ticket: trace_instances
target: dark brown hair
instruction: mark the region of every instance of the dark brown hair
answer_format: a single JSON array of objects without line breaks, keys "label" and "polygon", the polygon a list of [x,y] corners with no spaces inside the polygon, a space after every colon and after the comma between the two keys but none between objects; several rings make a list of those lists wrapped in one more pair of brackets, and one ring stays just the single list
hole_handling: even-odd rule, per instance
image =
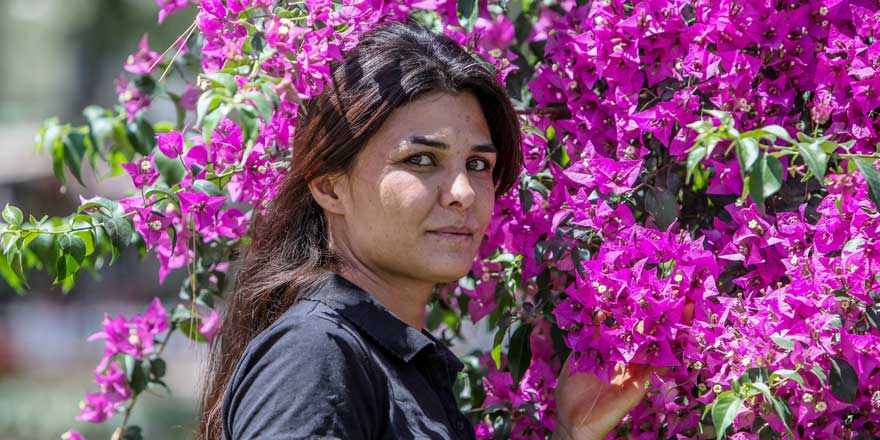
[{"label": "dark brown hair", "polygon": [[293,304],[299,291],[316,285],[339,267],[340,261],[328,248],[323,212],[308,190],[308,181],[319,176],[348,172],[364,145],[396,108],[431,92],[470,92],[478,99],[498,151],[498,160],[493,173],[497,197],[516,184],[522,161],[520,125],[508,95],[492,72],[449,37],[436,34],[412,21],[385,23],[363,34],[356,46],[344,54],[342,63],[334,61],[331,65],[332,84],[319,95],[301,105],[293,138],[293,156],[288,174],[263,216],[255,216],[251,224],[251,243],[244,253],[234,290],[227,302],[220,332],[211,344],[201,397],[201,412],[198,439],[222,439],[220,411],[223,397],[235,368],[248,343]]}]

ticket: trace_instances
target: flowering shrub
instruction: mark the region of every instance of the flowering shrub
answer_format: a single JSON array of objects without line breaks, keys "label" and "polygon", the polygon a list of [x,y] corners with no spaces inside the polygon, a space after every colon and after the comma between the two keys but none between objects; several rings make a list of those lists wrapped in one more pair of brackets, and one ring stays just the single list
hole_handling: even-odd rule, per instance
[{"label": "flowering shrub", "polygon": [[[473,418],[479,438],[544,438],[552,432],[556,417],[553,394],[560,365],[570,353],[572,370],[591,372],[607,383],[617,363],[670,367],[655,375],[649,395],[624,418],[610,438],[865,438],[880,431],[880,173],[877,169],[880,10],[869,1],[617,1],[341,1],[200,0],[197,19],[163,55],[150,49],[145,35],[116,84],[120,102],[114,109],[86,107],[87,126],[73,127],[49,119],[39,133],[37,145],[53,155],[55,176],[65,185],[65,167],[79,180],[82,162],[102,160],[131,176],[136,194],[121,200],[84,199],[74,216],[25,221],[18,207],[4,208],[0,273],[15,289],[24,290],[29,269],[45,268],[66,291],[82,268],[93,269],[132,244],[160,259],[160,284],[170,271],[186,268],[189,275],[180,292],[184,301],[169,313],[155,300],[144,316],[105,318],[103,331],[89,339],[105,339],[105,357],[94,373],[101,392],[87,393],[79,419],[99,423],[124,412],[118,434],[140,439],[141,429],[126,422],[142,389],[164,385],[162,349],[174,331],[203,342],[211,339],[219,324],[213,301],[224,291],[230,254],[247,239],[249,218],[268,204],[296,150],[291,140],[299,104],[329,86],[329,62],[357,43],[358,33],[382,21],[413,17],[462,43],[506,84],[523,120],[525,164],[518,188],[500,199],[479,256],[468,277],[440,288],[432,303],[429,326],[457,335],[462,319],[486,323],[497,334],[490,352],[469,358],[457,388],[461,405]],[[176,122],[147,122],[143,112],[161,94],[177,107]],[[182,69],[193,81],[182,90],[167,90],[162,81],[168,69]],[[159,0],[159,21],[189,5],[185,0]]]}]

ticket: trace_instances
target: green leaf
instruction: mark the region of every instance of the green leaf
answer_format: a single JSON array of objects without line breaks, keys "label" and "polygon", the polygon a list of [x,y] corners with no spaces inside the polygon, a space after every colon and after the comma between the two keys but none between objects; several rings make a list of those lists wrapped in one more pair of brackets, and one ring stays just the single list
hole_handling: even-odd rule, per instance
[{"label": "green leaf", "polygon": [[193,316],[188,319],[181,320],[178,324],[178,328],[184,335],[193,340],[199,342],[207,342],[207,338],[197,330],[201,325],[201,320],[198,318]]},{"label": "green leaf", "polygon": [[854,403],[858,390],[858,376],[856,372],[850,364],[844,358],[831,358],[830,385],[831,391],[833,395],[842,401],[849,403]]},{"label": "green leaf", "polygon": [[512,253],[507,252],[503,252],[488,261],[495,263],[510,264],[516,260],[516,255]]},{"label": "green leaf", "polygon": [[85,230],[74,232],[74,235],[78,237],[83,242],[85,251],[85,257],[90,255],[95,251],[94,244],[94,239],[93,230]]},{"label": "green leaf", "polygon": [[790,339],[784,337],[784,333],[776,332],[770,336],[771,340],[777,345],[782,348],[787,352],[791,351],[794,347],[794,340]]},{"label": "green leaf", "polygon": [[125,125],[125,133],[127,138],[137,153],[147,157],[156,145],[156,134],[151,124],[139,116],[133,121]]},{"label": "green leaf", "polygon": [[645,208],[653,217],[657,225],[660,229],[665,230],[678,218],[678,205],[676,195],[666,188],[652,187],[645,193]]},{"label": "green leaf", "polygon": [[509,411],[501,412],[501,415],[495,418],[493,425],[493,440],[505,440],[509,439],[512,428],[511,416]]},{"label": "green leaf", "polygon": [[842,146],[835,142],[825,140],[819,143],[820,148],[827,154],[831,154],[838,150]]},{"label": "green leaf", "polygon": [[2,250],[4,254],[6,254],[13,251],[17,246],[20,235],[20,231],[15,231],[13,232],[9,232],[3,233],[0,237],[0,244],[2,244]]},{"label": "green leaf", "polygon": [[104,222],[102,226],[106,232],[112,244],[112,251],[111,264],[115,261],[122,249],[129,245],[130,243],[133,230],[130,222],[128,219],[120,217],[113,217]]},{"label": "green leaf", "polygon": [[196,125],[201,126],[205,116],[216,109],[222,101],[222,96],[218,95],[212,90],[207,90],[200,95],[196,106],[197,116]]},{"label": "green leaf", "polygon": [[67,164],[71,172],[80,184],[80,185],[85,186],[82,180],[81,174],[82,164],[82,160],[86,153],[87,148],[85,144],[85,135],[78,132],[72,132],[62,138],[64,160]]},{"label": "green leaf", "polygon": [[269,82],[263,82],[260,86],[263,92],[263,95],[269,99],[273,106],[273,108],[278,108],[280,105],[280,98],[274,90]]},{"label": "green leaf", "polygon": [[555,140],[556,138],[556,131],[554,127],[555,126],[549,125],[546,130],[546,139],[551,142]]},{"label": "green leaf", "polygon": [[47,218],[48,220],[48,215],[44,214],[40,219],[36,219],[33,215],[29,215],[29,220],[31,224],[37,227],[41,226],[45,221]]},{"label": "green leaf", "polygon": [[[209,308],[215,308],[212,292],[206,289],[202,289],[196,299],[196,303]],[[457,328],[455,324],[450,322],[451,320],[447,318],[447,316],[443,314],[443,310],[438,307],[433,308],[438,311],[442,316],[441,316],[447,324],[453,324],[447,327],[451,329]]]},{"label": "green leaf", "polygon": [[770,373],[768,368],[764,367],[753,367],[747,369],[745,373],[738,380],[743,383],[752,383],[765,382],[769,380]]},{"label": "green leaf", "polygon": [[783,175],[782,165],[779,159],[770,155],[765,155],[764,165],[762,165],[763,181],[763,195],[765,199],[774,194],[781,188],[782,182],[782,173]]},{"label": "green leaf", "polygon": [[38,238],[42,235],[39,231],[35,230],[25,230],[21,232],[21,236],[23,240],[20,246],[20,249],[24,249],[34,240]]},{"label": "green leaf", "polygon": [[151,370],[150,368],[151,376],[153,380],[162,378],[166,372],[166,364],[163,359],[158,357],[150,358]]},{"label": "green leaf", "polygon": [[17,247],[6,254],[6,263],[18,279],[26,288],[30,289],[24,269],[22,258],[22,252]]},{"label": "green leaf", "polygon": [[125,427],[125,430],[120,439],[121,440],[143,440],[142,430],[139,426],[135,425],[129,425]]},{"label": "green leaf", "polygon": [[493,347],[491,351],[491,356],[494,362],[497,369],[501,369],[501,348],[505,334],[510,324],[510,319],[502,319],[499,325],[498,331],[496,332],[493,343]]},{"label": "green leaf", "polygon": [[741,138],[736,144],[737,157],[739,161],[741,173],[744,176],[745,171],[750,169],[758,159],[760,154],[759,142],[753,138]]},{"label": "green leaf", "polygon": [[869,189],[869,197],[874,203],[876,208],[880,211],[880,175],[874,166],[874,160],[872,159],[861,157],[854,157],[853,160],[860,171],[867,181]]},{"label": "green leaf", "polygon": [[527,184],[529,189],[536,191],[543,196],[546,197],[548,196],[549,192],[548,188],[536,177],[528,178]]},{"label": "green leaf", "polygon": [[530,337],[532,329],[532,324],[521,324],[511,336],[508,357],[508,364],[513,380],[514,384],[518,383],[529,366],[531,359]]},{"label": "green leaf", "polygon": [[479,4],[478,0],[458,0],[456,6],[457,15],[460,21],[469,34],[471,32],[477,19]]},{"label": "green leaf", "polygon": [[137,395],[141,393],[147,386],[150,367],[148,362],[137,360],[135,363],[130,380],[130,385],[134,394]]},{"label": "green leaf", "polygon": [[729,127],[734,127],[734,122],[732,117],[729,113],[719,110],[709,109],[705,109],[704,112],[719,119],[722,124]]},{"label": "green leaf", "polygon": [[14,206],[7,203],[2,212],[2,217],[8,224],[20,227],[23,221],[23,215],[22,211],[18,208]]},{"label": "green leaf", "polygon": [[180,182],[186,173],[186,170],[180,160],[176,158],[173,159],[168,157],[163,154],[156,154],[154,157],[156,168],[159,172],[163,181],[168,185],[174,185]]},{"label": "green leaf", "polygon": [[791,410],[786,402],[774,395],[766,384],[762,382],[755,382],[748,385],[748,386],[757,390],[763,395],[765,401],[772,404],[776,413],[785,426],[787,434],[788,434],[790,439],[794,438],[793,434],[790,428],[792,416]]},{"label": "green leaf", "polygon": [[96,208],[100,211],[103,210],[107,216],[116,216],[121,215],[125,212],[118,203],[112,200],[102,197],[97,196],[86,200],[77,208],[77,214],[81,214],[86,210],[92,208]]},{"label": "green leaf", "polygon": [[534,201],[534,195],[529,189],[520,187],[519,190],[519,197],[522,209],[522,212],[528,212],[532,206]]},{"label": "green leaf", "polygon": [[149,199],[150,197],[155,195],[167,200],[176,206],[180,207],[179,198],[177,193],[163,186],[152,186],[145,190],[144,195]]},{"label": "green leaf", "polygon": [[166,231],[171,239],[171,249],[176,249],[176,242],[178,238],[177,235],[177,231],[174,225],[172,223],[166,230]]},{"label": "green leaf", "polygon": [[66,280],[77,273],[81,266],[75,259],[74,256],[62,254],[56,260],[56,278],[53,282],[53,286],[62,281]]},{"label": "green leaf", "polygon": [[846,252],[855,252],[859,250],[865,243],[864,239],[858,238],[854,238],[847,241],[843,247],[842,250]]},{"label": "green leaf", "polygon": [[89,136],[97,151],[103,158],[102,151],[108,147],[107,140],[113,136],[114,128],[114,123],[113,119],[104,117],[99,117],[101,118],[89,119]]},{"label": "green leaf", "polygon": [[191,184],[191,188],[195,190],[210,196],[218,196],[222,195],[221,189],[217,185],[210,181],[202,179],[198,179]]},{"label": "green leaf", "polygon": [[261,53],[266,45],[267,41],[264,32],[255,32],[251,37],[250,41],[250,45],[253,52],[257,54]]},{"label": "green leaf", "polygon": [[245,94],[245,98],[251,99],[254,103],[254,105],[258,111],[264,122],[268,124],[271,120],[272,116],[274,110],[272,105],[266,97],[262,93],[258,92],[253,92],[246,95]]},{"label": "green leaf", "polygon": [[258,134],[260,120],[255,108],[249,105],[245,105],[240,108],[240,114],[241,126],[243,130],[243,137],[244,141],[250,143],[257,138]]},{"label": "green leaf", "polygon": [[754,202],[762,212],[764,207],[764,201],[762,187],[762,175],[759,173],[750,174],[744,179],[744,192],[743,196],[750,194]]},{"label": "green leaf", "polygon": [[788,369],[782,369],[774,371],[770,377],[771,382],[777,378],[781,378],[793,380],[799,384],[803,388],[805,387],[805,383],[803,378],[797,371]]},{"label": "green leaf", "polygon": [[686,182],[689,183],[694,169],[698,166],[707,153],[707,148],[702,145],[694,147],[689,153],[687,160],[687,165]]},{"label": "green leaf", "polygon": [[232,97],[238,89],[238,84],[233,75],[226,73],[216,72],[214,73],[206,74],[202,75],[211,82],[215,86],[222,87]]},{"label": "green leaf", "polygon": [[711,413],[712,420],[719,440],[725,437],[727,428],[731,426],[736,415],[742,405],[743,400],[736,395],[728,392],[720,394],[712,404]]},{"label": "green leaf", "polygon": [[810,143],[798,143],[798,149],[809,169],[821,184],[824,182],[824,178],[827,167],[828,157],[827,155],[818,142],[814,142]]},{"label": "green leaf", "polygon": [[820,381],[823,387],[826,385],[827,381],[827,376],[823,369],[822,369],[820,365],[816,364],[815,363],[811,369],[811,373],[812,371]]},{"label": "green leaf", "polygon": [[770,138],[772,142],[778,139],[782,139],[791,144],[796,143],[784,127],[777,125],[769,125],[764,127],[749,131],[743,134],[743,136],[766,138]]},{"label": "green leaf", "polygon": [[565,169],[570,165],[571,161],[566,149],[563,145],[559,145],[555,148],[554,148],[550,156],[551,160],[558,164],[561,168]]},{"label": "green leaf", "polygon": [[865,313],[868,321],[876,330],[880,331],[880,313],[876,307],[876,303],[874,306],[870,306],[866,308]]},{"label": "green leaf", "polygon": [[65,255],[69,255],[80,265],[84,258],[86,250],[85,244],[79,236],[69,233],[65,233],[65,234],[58,236],[56,242],[61,252]]},{"label": "green leaf", "polygon": [[749,172],[749,192],[756,204],[763,209],[764,200],[775,193],[781,188],[782,180],[782,169],[781,162],[773,156],[762,153]]},{"label": "green leaf", "polygon": [[51,150],[54,146],[59,137],[63,131],[63,126],[59,124],[57,117],[53,117],[46,120],[40,128],[36,137],[35,138],[35,147],[38,152],[47,151]]},{"label": "green leaf", "polygon": [[182,304],[178,304],[178,306],[171,311],[169,318],[171,322],[180,324],[179,323],[183,321],[191,318],[194,316],[192,311],[187,307]]},{"label": "green leaf", "polygon": [[66,176],[64,171],[65,155],[65,149],[64,144],[57,136],[53,141],[51,149],[53,162],[53,173],[61,185],[67,185]]}]

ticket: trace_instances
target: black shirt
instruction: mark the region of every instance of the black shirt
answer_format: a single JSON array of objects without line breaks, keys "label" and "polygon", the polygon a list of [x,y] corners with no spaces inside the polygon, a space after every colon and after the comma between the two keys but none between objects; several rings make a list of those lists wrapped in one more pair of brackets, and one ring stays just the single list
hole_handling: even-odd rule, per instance
[{"label": "black shirt", "polygon": [[375,439],[475,439],[473,427],[458,408],[452,389],[458,373],[464,366],[451,351],[424,329],[418,330],[398,318],[368,293],[341,276],[334,274],[316,288],[302,292],[298,300],[282,316],[250,342],[238,364],[223,399],[221,412],[224,440],[282,440],[308,438]]}]

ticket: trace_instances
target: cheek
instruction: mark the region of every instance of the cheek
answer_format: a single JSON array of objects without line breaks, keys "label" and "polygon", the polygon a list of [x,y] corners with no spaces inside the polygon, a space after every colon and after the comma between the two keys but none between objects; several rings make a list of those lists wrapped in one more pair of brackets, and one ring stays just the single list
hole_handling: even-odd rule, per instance
[{"label": "cheek", "polygon": [[402,172],[392,172],[387,174],[380,180],[378,188],[379,200],[375,201],[390,217],[389,224],[399,224],[405,222],[419,221],[425,217],[430,210],[435,200],[431,195],[429,183],[410,173]]},{"label": "cheek", "polygon": [[482,228],[484,228],[488,226],[494,211],[495,195],[495,189],[491,179],[487,182],[476,187],[475,213]]}]

